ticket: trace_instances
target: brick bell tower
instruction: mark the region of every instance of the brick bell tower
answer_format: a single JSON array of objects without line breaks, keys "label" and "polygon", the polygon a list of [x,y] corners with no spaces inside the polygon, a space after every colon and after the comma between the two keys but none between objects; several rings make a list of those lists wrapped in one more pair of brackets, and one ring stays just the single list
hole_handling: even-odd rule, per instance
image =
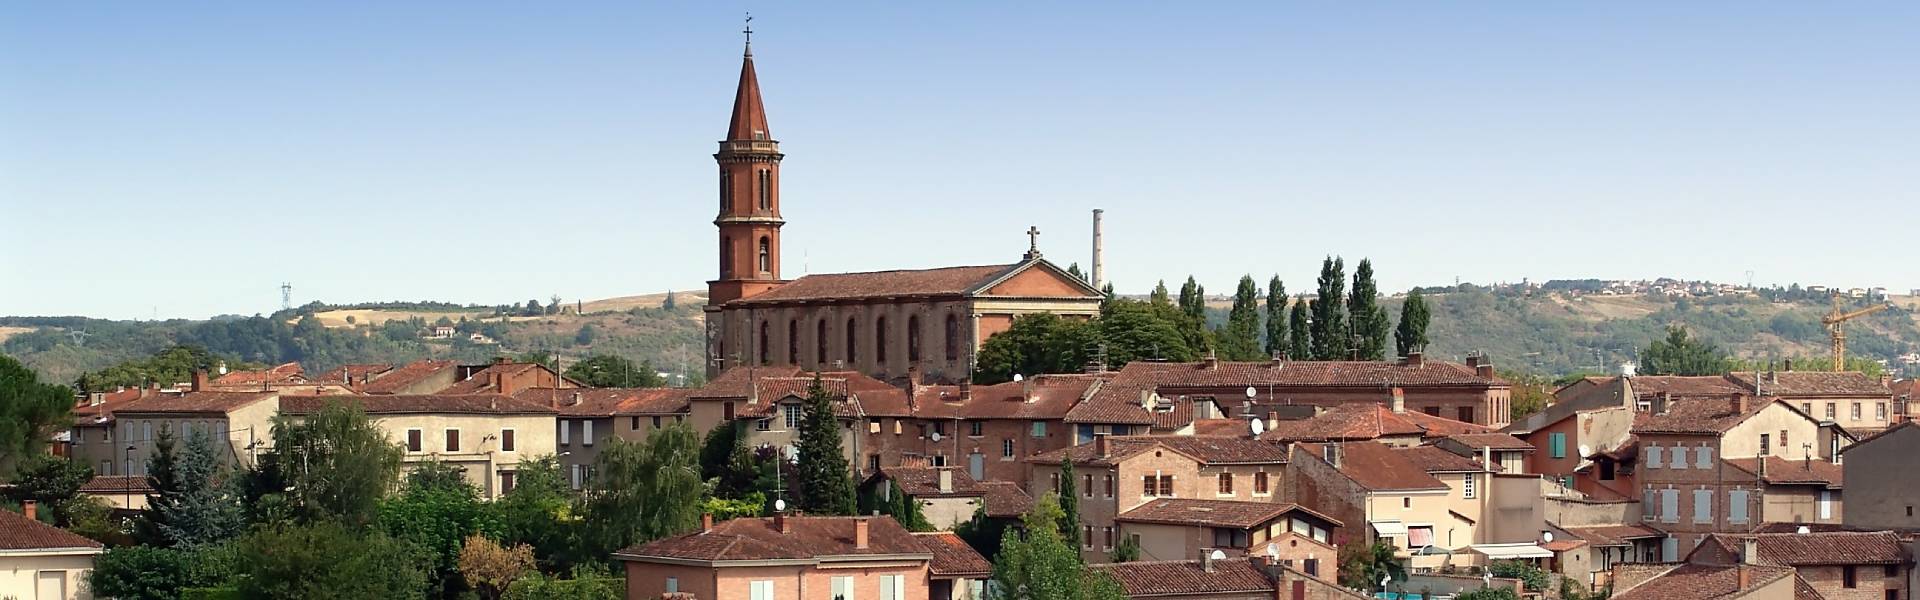
[{"label": "brick bell tower", "polygon": [[785,224],[780,215],[779,178],[780,163],[784,156],[771,136],[754,68],[749,36],[727,135],[714,157],[719,167],[719,211],[714,223],[719,231],[719,273],[717,279],[709,282],[709,305],[716,305],[756,295],[783,282],[780,275],[780,229]]}]

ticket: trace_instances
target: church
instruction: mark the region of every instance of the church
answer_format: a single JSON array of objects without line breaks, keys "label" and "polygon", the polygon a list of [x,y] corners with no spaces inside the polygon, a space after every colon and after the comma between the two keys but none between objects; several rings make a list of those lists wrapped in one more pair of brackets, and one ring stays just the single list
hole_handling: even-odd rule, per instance
[{"label": "church", "polygon": [[718,164],[718,277],[708,283],[708,303],[705,307],[707,372],[709,379],[734,366],[796,366],[807,370],[856,371],[888,381],[958,382],[970,378],[978,349],[992,335],[1009,328],[1017,315],[1043,312],[1081,318],[1097,316],[1103,295],[1097,288],[1043,258],[1037,247],[1038,229],[1028,228],[1029,246],[1018,261],[985,265],[853,273],[813,274],[790,280],[782,279],[780,166],[784,155],[771,133],[757,80],[749,38],[726,136],[714,157]]}]

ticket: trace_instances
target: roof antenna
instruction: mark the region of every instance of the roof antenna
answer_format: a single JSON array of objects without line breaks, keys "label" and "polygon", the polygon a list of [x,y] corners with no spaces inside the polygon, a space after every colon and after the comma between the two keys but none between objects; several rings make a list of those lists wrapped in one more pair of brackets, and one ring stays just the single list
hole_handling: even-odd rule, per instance
[{"label": "roof antenna", "polygon": [[753,32],[751,28],[751,23],[752,19],[750,11],[747,11],[745,19],[746,26],[743,31],[746,42],[744,56],[749,58],[752,57],[751,48],[751,36]]}]

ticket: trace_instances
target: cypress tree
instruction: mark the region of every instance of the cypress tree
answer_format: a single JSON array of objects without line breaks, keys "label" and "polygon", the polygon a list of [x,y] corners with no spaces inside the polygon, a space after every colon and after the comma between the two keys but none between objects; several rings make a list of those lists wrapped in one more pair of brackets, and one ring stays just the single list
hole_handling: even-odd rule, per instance
[{"label": "cypress tree", "polygon": [[1228,321],[1220,335],[1220,346],[1225,359],[1237,361],[1259,360],[1260,356],[1259,290],[1250,275],[1243,275],[1237,287]]},{"label": "cypress tree", "polygon": [[1157,284],[1150,296],[1150,303],[1157,305],[1170,305],[1171,301],[1169,291],[1163,280],[1159,280]]},{"label": "cypress tree", "polygon": [[1187,340],[1187,346],[1197,353],[1203,353],[1212,347],[1212,341],[1206,327],[1205,316],[1205,296],[1204,287],[1199,285],[1191,275],[1180,290],[1178,306],[1185,317],[1185,321],[1181,325],[1181,329]]},{"label": "cypress tree", "polygon": [[1067,269],[1068,273],[1074,277],[1083,281],[1087,281],[1088,277],[1081,269],[1078,264],[1075,262],[1070,264],[1069,268]]},{"label": "cypress tree", "polygon": [[1357,266],[1354,275],[1353,285],[1347,305],[1353,328],[1353,345],[1360,360],[1384,360],[1391,324],[1390,318],[1378,300],[1378,292],[1370,259],[1363,258]]},{"label": "cypress tree", "polygon": [[1287,323],[1287,297],[1282,280],[1276,275],[1271,278],[1269,283],[1265,311],[1265,349],[1268,357],[1286,357],[1289,353],[1289,339]]},{"label": "cypress tree", "polygon": [[801,507],[805,512],[822,515],[850,515],[854,513],[856,501],[849,463],[842,453],[840,428],[832,405],[832,401],[817,372],[810,385],[800,432],[798,466]]},{"label": "cypress tree", "polygon": [[1059,488],[1059,503],[1063,516],[1059,523],[1060,532],[1070,548],[1080,546],[1080,523],[1077,504],[1078,494],[1072,460],[1063,460],[1059,475],[1061,482]]},{"label": "cypress tree", "polygon": [[1309,311],[1309,303],[1303,295],[1293,302],[1289,312],[1289,332],[1290,336],[1289,347],[1293,357],[1300,360],[1311,360],[1316,358],[1312,353],[1312,335]]},{"label": "cypress tree", "polygon": [[1428,342],[1426,331],[1430,317],[1430,313],[1418,288],[1414,288],[1408,294],[1403,304],[1401,316],[1395,335],[1397,350],[1400,356],[1406,356],[1412,352],[1423,350]]},{"label": "cypress tree", "polygon": [[1330,256],[1325,259],[1318,280],[1318,297],[1311,302],[1313,355],[1316,360],[1349,360],[1349,352],[1350,332],[1343,307],[1345,280],[1343,260]]}]

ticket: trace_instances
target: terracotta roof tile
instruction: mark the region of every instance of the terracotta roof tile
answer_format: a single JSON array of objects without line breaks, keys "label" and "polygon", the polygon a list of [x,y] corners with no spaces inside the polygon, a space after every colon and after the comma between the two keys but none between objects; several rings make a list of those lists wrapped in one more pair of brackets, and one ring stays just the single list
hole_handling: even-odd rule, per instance
[{"label": "terracotta roof tile", "polygon": [[386,374],[396,369],[395,365],[380,363],[358,364],[343,365],[325,372],[312,380],[319,383],[332,383],[353,386],[359,385],[362,380],[368,381]]},{"label": "terracotta roof tile", "polygon": [[[875,477],[885,478],[897,484],[905,494],[911,497],[921,498],[944,497],[977,497],[985,495],[986,491],[966,470],[958,467],[923,467],[894,466],[880,468]],[[940,491],[939,478],[942,471],[951,473],[951,490],[944,492]]]},{"label": "terracotta roof tile", "polygon": [[155,491],[154,482],[149,476],[95,476],[79,488],[80,492],[100,494],[115,493],[150,493]]},{"label": "terracotta roof tile", "polygon": [[1665,393],[1676,399],[1697,398],[1724,398],[1736,394],[1751,394],[1751,389],[1739,385],[1723,376],[1657,376],[1639,375],[1628,379],[1637,398],[1650,398]]},{"label": "terracotta roof tile", "polygon": [[959,386],[953,385],[922,386],[914,396],[913,415],[922,418],[999,419],[1027,419],[1050,420],[1062,419],[1086,392],[1108,375],[1063,374],[1059,375],[1039,375],[1022,382],[1012,382],[990,385],[972,385],[969,391],[971,398],[962,401]]},{"label": "terracotta roof tile", "polygon": [[1163,396],[1251,386],[1261,389],[1274,389],[1276,394],[1307,388],[1341,387],[1379,390],[1383,400],[1391,387],[1433,387],[1506,388],[1511,386],[1499,377],[1479,377],[1473,369],[1462,364],[1439,361],[1427,361],[1418,366],[1382,361],[1267,361],[1263,362],[1218,362],[1211,368],[1204,362],[1186,363],[1133,362],[1123,367],[1116,376],[1087,402],[1075,407],[1068,415],[1068,422],[1154,424],[1153,416],[1139,404],[1141,391],[1157,391]]},{"label": "terracotta roof tile", "polygon": [[1667,412],[1658,414],[1644,411],[1635,413],[1631,432],[1638,434],[1655,433],[1678,434],[1715,434],[1724,432],[1764,409],[1774,401],[1747,400],[1745,412],[1735,411],[1732,398],[1699,398],[1686,400],[1676,399],[1667,403]]},{"label": "terracotta roof tile", "polygon": [[1175,561],[1141,561],[1121,563],[1088,565],[1093,570],[1106,573],[1114,577],[1129,596],[1135,598],[1166,595],[1193,595],[1273,592],[1276,585],[1247,558],[1213,560],[1210,572],[1197,560]]},{"label": "terracotta roof tile", "polygon": [[[784,533],[775,528],[775,518],[740,518],[717,523],[711,531],[697,532],[656,540],[624,549],[615,554],[616,558],[626,560],[657,558],[708,561],[810,559],[867,555],[915,555],[932,558],[928,548],[890,517],[845,517],[789,516],[792,532]],[[869,519],[869,548],[856,548],[854,538],[855,520]]]},{"label": "terracotta roof tile", "polygon": [[[1679,566],[1630,588],[1615,593],[1611,600],[1717,600],[1723,598],[1737,597],[1740,593],[1764,586],[1793,575],[1793,569],[1783,567],[1685,564]],[[1741,568],[1751,569],[1749,585],[1744,589],[1739,585]]]},{"label": "terracotta roof tile", "polygon": [[[1832,372],[1785,371],[1781,372],[1762,373],[1765,380],[1763,390],[1769,396],[1795,396],[1818,397],[1853,396],[1887,398],[1894,394],[1889,388],[1876,379],[1856,371]],[[1756,373],[1749,371],[1729,374],[1727,378],[1737,382],[1745,391],[1752,391]]]},{"label": "terracotta roof tile", "polygon": [[444,389],[438,391],[439,394],[468,394],[497,392],[491,379],[498,373],[502,378],[516,376],[532,370],[545,369],[543,365],[531,363],[505,363],[503,364],[492,364],[471,373],[466,379],[458,381]]},{"label": "terracotta roof tile", "polygon": [[985,494],[983,504],[986,516],[993,518],[1016,518],[1031,510],[1035,503],[1034,498],[1028,494],[1015,483],[1000,481],[978,482]]},{"label": "terracotta roof tile", "polygon": [[1197,436],[1222,437],[1250,437],[1250,422],[1245,419],[1223,418],[1215,419],[1197,419],[1192,421],[1193,435]]},{"label": "terracotta roof tile", "polygon": [[1709,539],[1737,557],[1745,539],[1756,539],[1760,562],[1766,564],[1789,566],[1830,565],[1895,564],[1907,563],[1909,556],[1897,533],[1889,531],[1873,532],[1824,532],[1804,534],[1710,534]]},{"label": "terracotta roof tile", "polygon": [[1617,526],[1582,527],[1563,527],[1566,532],[1590,542],[1597,546],[1629,546],[1633,540],[1667,537],[1665,533],[1651,527],[1640,525],[1621,525]]},{"label": "terracotta roof tile", "polygon": [[101,543],[38,521],[8,510],[0,509],[0,550],[34,550],[83,549],[96,551],[104,547]]},{"label": "terracotta roof tile", "polygon": [[1290,512],[1300,512],[1339,526],[1339,521],[1297,505],[1285,503],[1199,499],[1168,498],[1148,501],[1115,517],[1117,521],[1250,529],[1264,525]]},{"label": "terracotta roof tile", "polygon": [[[1812,485],[1832,489],[1842,489],[1844,485],[1844,467],[1827,460],[1791,460],[1776,456],[1765,457],[1767,472],[1764,479],[1767,483],[1777,485]],[[1743,458],[1741,459],[1726,459],[1726,464],[1758,477],[1758,466],[1759,458]]]},{"label": "terracotta roof tile", "polygon": [[84,395],[77,400],[72,412],[75,424],[81,426],[112,422],[113,412],[133,401],[148,395],[156,395],[161,392],[148,388],[130,388],[101,393],[101,404],[93,405],[91,395]]},{"label": "terracotta roof tile", "polygon": [[688,389],[675,388],[528,388],[513,395],[517,399],[538,405],[552,407],[563,417],[609,417],[619,415],[669,415],[686,412]]},{"label": "terracotta roof tile", "polygon": [[1525,441],[1507,433],[1488,433],[1484,434],[1459,434],[1447,436],[1448,439],[1470,448],[1490,448],[1494,450],[1521,451],[1531,451],[1535,449]]},{"label": "terracotta roof tile", "polygon": [[913,534],[932,554],[930,569],[931,574],[936,577],[984,577],[991,574],[994,566],[955,533],[950,531],[941,532],[917,533]]},{"label": "terracotta roof tile", "polygon": [[278,397],[279,392],[253,392],[201,391],[177,395],[165,394],[151,396],[130,402],[115,410],[116,414],[192,414],[223,413],[264,400]]},{"label": "terracotta roof tile", "polygon": [[359,406],[369,415],[392,414],[536,414],[552,415],[558,413],[554,408],[499,394],[469,394],[465,395],[376,395],[354,396],[286,396],[280,399],[281,413],[297,415],[311,414],[333,403],[342,403]]},{"label": "terracotta roof tile", "polygon": [[1336,444],[1297,444],[1298,448],[1317,457],[1325,457],[1327,446],[1336,446],[1340,463],[1337,468],[1362,487],[1372,491],[1440,490],[1449,488],[1446,484],[1428,473],[1426,466],[1414,460],[1410,454],[1376,442],[1355,442]]},{"label": "terracotta roof tile", "polygon": [[289,362],[265,369],[231,371],[212,380],[213,385],[223,387],[255,386],[265,384],[300,382],[306,381],[303,368],[296,362]]},{"label": "terracotta roof tile", "polygon": [[927,269],[807,275],[747,299],[733,301],[739,304],[761,304],[787,302],[900,297],[960,296],[998,277],[1019,264],[952,267]]},{"label": "terracotta roof tile", "polygon": [[[1445,473],[1478,472],[1483,471],[1482,466],[1477,458],[1470,458],[1433,446],[1420,446],[1408,448],[1397,448],[1393,450],[1401,454],[1408,460],[1418,465],[1429,473]],[[1493,465],[1493,470],[1497,472],[1501,468],[1497,465]]]},{"label": "terracotta roof tile", "polygon": [[388,394],[400,391],[440,372],[458,366],[451,360],[420,360],[393,369],[365,384],[357,386],[358,391],[370,394]]},{"label": "terracotta roof tile", "polygon": [[1280,443],[1242,438],[1158,435],[1154,436],[1112,436],[1107,438],[1108,454],[1104,458],[1097,454],[1098,441],[1041,453],[1029,458],[1029,462],[1056,464],[1069,457],[1077,464],[1110,465],[1126,458],[1158,447],[1162,447],[1191,457],[1205,464],[1282,464],[1288,461],[1289,455],[1284,445]]}]

